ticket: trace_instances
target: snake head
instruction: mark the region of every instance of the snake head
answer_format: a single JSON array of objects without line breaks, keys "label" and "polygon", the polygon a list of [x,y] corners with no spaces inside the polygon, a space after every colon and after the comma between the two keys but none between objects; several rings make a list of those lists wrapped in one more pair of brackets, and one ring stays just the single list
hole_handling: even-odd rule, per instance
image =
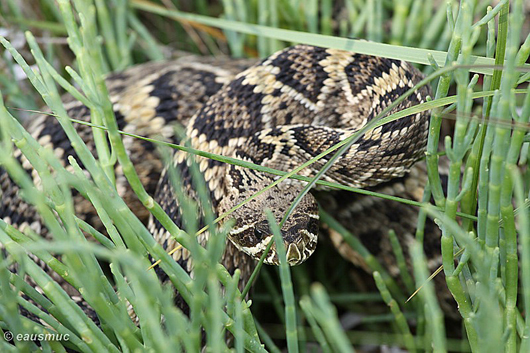
[{"label": "snake head", "polygon": [[[278,265],[279,261],[276,246],[265,212],[266,208],[271,210],[277,222],[280,222],[303,186],[296,182],[285,181],[267,190],[248,203],[233,212],[229,217],[235,219],[236,223],[228,235],[233,244],[239,249],[258,261],[269,244],[272,240],[273,244],[265,260],[265,264]],[[286,251],[287,262],[291,265],[298,265],[305,261],[314,251],[316,247],[319,224],[318,206],[312,194],[306,194],[280,229]],[[239,192],[237,196],[233,194],[227,197],[220,203],[225,205],[222,209],[227,210],[243,201],[254,194],[256,189],[250,188]]]}]

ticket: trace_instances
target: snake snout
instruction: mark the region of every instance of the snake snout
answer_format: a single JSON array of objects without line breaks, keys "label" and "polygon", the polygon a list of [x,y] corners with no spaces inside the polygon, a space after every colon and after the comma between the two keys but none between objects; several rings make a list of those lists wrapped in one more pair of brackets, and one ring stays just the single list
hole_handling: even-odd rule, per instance
[{"label": "snake snout", "polygon": [[292,266],[297,264],[301,262],[302,257],[302,253],[298,247],[293,243],[291,243],[288,247],[286,255],[287,262]]},{"label": "snake snout", "polygon": [[282,234],[286,251],[286,258],[288,263],[292,266],[301,264],[309,258],[315,250],[317,242],[319,223],[317,215],[312,215],[309,217],[305,217],[304,221],[298,219],[296,223],[287,229],[282,229]]},{"label": "snake snout", "polygon": [[286,258],[289,265],[292,266],[298,265],[302,263],[313,253],[316,243],[311,246],[308,244],[298,244],[292,243],[287,246]]}]

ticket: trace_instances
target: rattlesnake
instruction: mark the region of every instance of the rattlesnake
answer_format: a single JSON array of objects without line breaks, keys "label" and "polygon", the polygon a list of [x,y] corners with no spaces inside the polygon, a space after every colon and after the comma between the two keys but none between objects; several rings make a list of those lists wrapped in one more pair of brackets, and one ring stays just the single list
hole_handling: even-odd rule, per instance
[{"label": "rattlesnake", "polygon": [[[142,64],[110,76],[106,80],[119,129],[145,136],[156,136],[175,143],[181,142],[173,130],[175,122],[186,126],[187,143],[193,148],[242,159],[271,168],[289,171],[351,135],[422,79],[421,73],[406,62],[305,45],[297,45],[276,53],[260,62],[241,60],[187,56],[172,62]],[[384,125],[366,133],[332,166],[322,179],[357,187],[370,187],[404,175],[424,153],[428,127],[428,113],[422,112]],[[254,264],[253,258],[259,258],[272,237],[263,209],[271,209],[279,222],[290,204],[304,186],[301,182],[286,180],[236,211],[229,218],[235,219],[222,262],[228,270],[241,269],[243,282],[247,279]],[[210,192],[211,206],[219,215],[274,181],[275,176],[199,157],[195,157]],[[149,142],[126,136],[124,142],[142,182],[178,226],[182,225],[179,207],[168,176],[153,145]],[[315,250],[318,230],[318,207],[313,195],[307,194],[281,229],[290,265],[302,263]],[[1,169],[2,201],[0,205],[0,217],[21,229],[29,226],[45,237],[47,233],[34,209],[21,199],[17,187]],[[28,131],[43,145],[52,148],[65,165],[66,156],[77,156],[54,116],[42,115],[28,124]],[[146,224],[150,216],[127,185],[120,166],[116,170],[118,191],[137,216]],[[195,198],[186,152],[177,151],[173,158],[173,164],[180,173],[185,193]],[[98,229],[103,229],[89,201],[76,194],[76,214]],[[149,222],[149,228],[156,240],[169,250],[179,245],[153,217]],[[430,90],[425,85],[391,110],[388,114],[425,102]],[[88,121],[90,116],[89,108],[67,97],[65,105],[71,118]],[[96,154],[90,126],[74,124],[87,146]],[[172,256],[188,272],[193,268],[187,249],[181,249]],[[299,173],[305,176],[313,176],[332,155],[327,156]],[[38,177],[18,150],[16,156],[37,181]],[[265,261],[271,264],[279,263],[274,245]],[[208,239],[208,232],[199,236],[199,243],[204,245]]]}]

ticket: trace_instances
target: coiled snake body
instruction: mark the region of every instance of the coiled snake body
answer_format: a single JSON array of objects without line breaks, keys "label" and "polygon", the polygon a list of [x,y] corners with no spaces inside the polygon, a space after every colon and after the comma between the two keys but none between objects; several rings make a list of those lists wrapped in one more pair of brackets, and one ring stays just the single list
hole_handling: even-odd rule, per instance
[{"label": "coiled snake body", "polygon": [[[193,148],[242,159],[271,168],[289,171],[348,137],[421,80],[422,74],[406,62],[305,45],[298,45],[279,52],[252,66],[252,61],[187,57],[168,63],[151,63],[137,66],[109,77],[107,82],[119,128],[124,131],[146,136],[160,136],[172,142],[179,142],[172,129],[175,121],[185,125],[188,142]],[[331,167],[323,179],[358,187],[372,186],[404,175],[423,154],[428,130],[428,113],[418,113],[381,126],[365,134]],[[237,221],[230,233],[223,261],[228,269],[241,268],[243,278],[247,277],[254,262],[248,257],[259,258],[272,237],[263,209],[271,209],[279,222],[303,186],[301,182],[287,180],[270,189],[231,215]],[[203,158],[195,157],[208,187],[214,210],[218,213],[224,212],[274,181],[275,176]],[[130,137],[123,138],[138,173],[146,188],[178,225],[182,225],[178,203],[159,157],[150,143]],[[305,261],[315,251],[318,229],[318,206],[313,196],[307,195],[295,209],[281,229],[289,263],[293,265]],[[47,234],[33,208],[25,204],[18,194],[16,185],[3,173],[0,177],[3,192],[0,214],[3,219],[19,228],[29,226],[42,234]],[[64,160],[75,153],[55,118],[42,115],[29,125],[28,129],[39,142],[50,147]],[[147,222],[149,215],[126,184],[121,169],[116,167],[117,189],[141,220]],[[185,152],[176,152],[173,161],[181,175],[184,189],[189,195],[195,196]],[[76,195],[76,210],[78,215],[97,228],[101,226],[89,202]],[[150,229],[157,241],[169,250],[178,244],[157,221],[151,220]],[[389,114],[424,102],[430,91],[424,86],[391,110]],[[77,102],[65,103],[71,118],[89,120],[89,109]],[[192,267],[187,250],[181,248],[172,257],[190,272]],[[96,154],[89,127],[76,123],[79,134]],[[329,155],[299,173],[306,176],[313,176],[331,156]],[[274,245],[265,261],[271,264],[279,262]],[[208,235],[204,234],[198,239],[201,244],[206,243]]]}]

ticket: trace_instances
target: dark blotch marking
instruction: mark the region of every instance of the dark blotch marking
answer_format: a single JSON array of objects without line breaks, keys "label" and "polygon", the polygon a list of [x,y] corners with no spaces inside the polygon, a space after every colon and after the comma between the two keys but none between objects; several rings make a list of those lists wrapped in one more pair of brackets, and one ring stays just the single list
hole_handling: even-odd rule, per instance
[{"label": "dark blotch marking", "polygon": [[156,108],[156,115],[165,119],[168,123],[179,119],[181,112],[180,110],[185,108],[187,103],[186,97],[194,93],[195,86],[187,86],[178,83],[184,79],[182,75],[190,76],[194,79],[189,81],[199,84],[204,91],[193,95],[192,99],[201,103],[205,103],[209,97],[216,93],[223,85],[215,81],[216,75],[209,72],[188,69],[184,71],[171,71],[167,72],[150,83],[155,87],[149,95],[158,97],[160,101]]},{"label": "dark blotch marking", "polygon": [[[241,77],[232,81],[222,94],[217,95],[210,100],[201,110],[195,121],[194,125],[198,130],[200,134],[204,133],[207,137],[207,140],[216,140],[220,147],[226,146],[231,138],[235,138],[243,136],[249,136],[262,129],[261,115],[260,111],[262,106],[261,102],[263,98],[263,94],[253,92],[255,86],[251,85],[243,85],[244,77]],[[244,127],[242,123],[243,119],[248,122],[248,127]],[[226,106],[227,102],[231,102],[230,106]],[[215,114],[216,110],[220,116]]]},{"label": "dark blotch marking", "polygon": [[389,73],[393,63],[394,63],[399,67],[402,63],[398,60],[388,59],[371,56],[360,54],[353,54],[354,59],[345,69],[351,89],[354,95],[356,95],[368,86],[372,86],[375,82],[375,78],[381,77],[383,73]]},{"label": "dark blotch marking", "polygon": [[[316,102],[324,81],[329,77],[322,66],[317,63],[329,56],[325,48],[315,47],[304,47],[304,52],[301,52],[300,49],[295,47],[290,50],[286,50],[280,54],[272,61],[272,65],[280,68],[280,73],[276,74],[276,79],[283,84],[292,88],[296,91],[302,93],[304,97],[313,102]],[[304,78],[309,81],[309,85],[301,82]],[[307,51],[311,51],[309,54]]]}]

